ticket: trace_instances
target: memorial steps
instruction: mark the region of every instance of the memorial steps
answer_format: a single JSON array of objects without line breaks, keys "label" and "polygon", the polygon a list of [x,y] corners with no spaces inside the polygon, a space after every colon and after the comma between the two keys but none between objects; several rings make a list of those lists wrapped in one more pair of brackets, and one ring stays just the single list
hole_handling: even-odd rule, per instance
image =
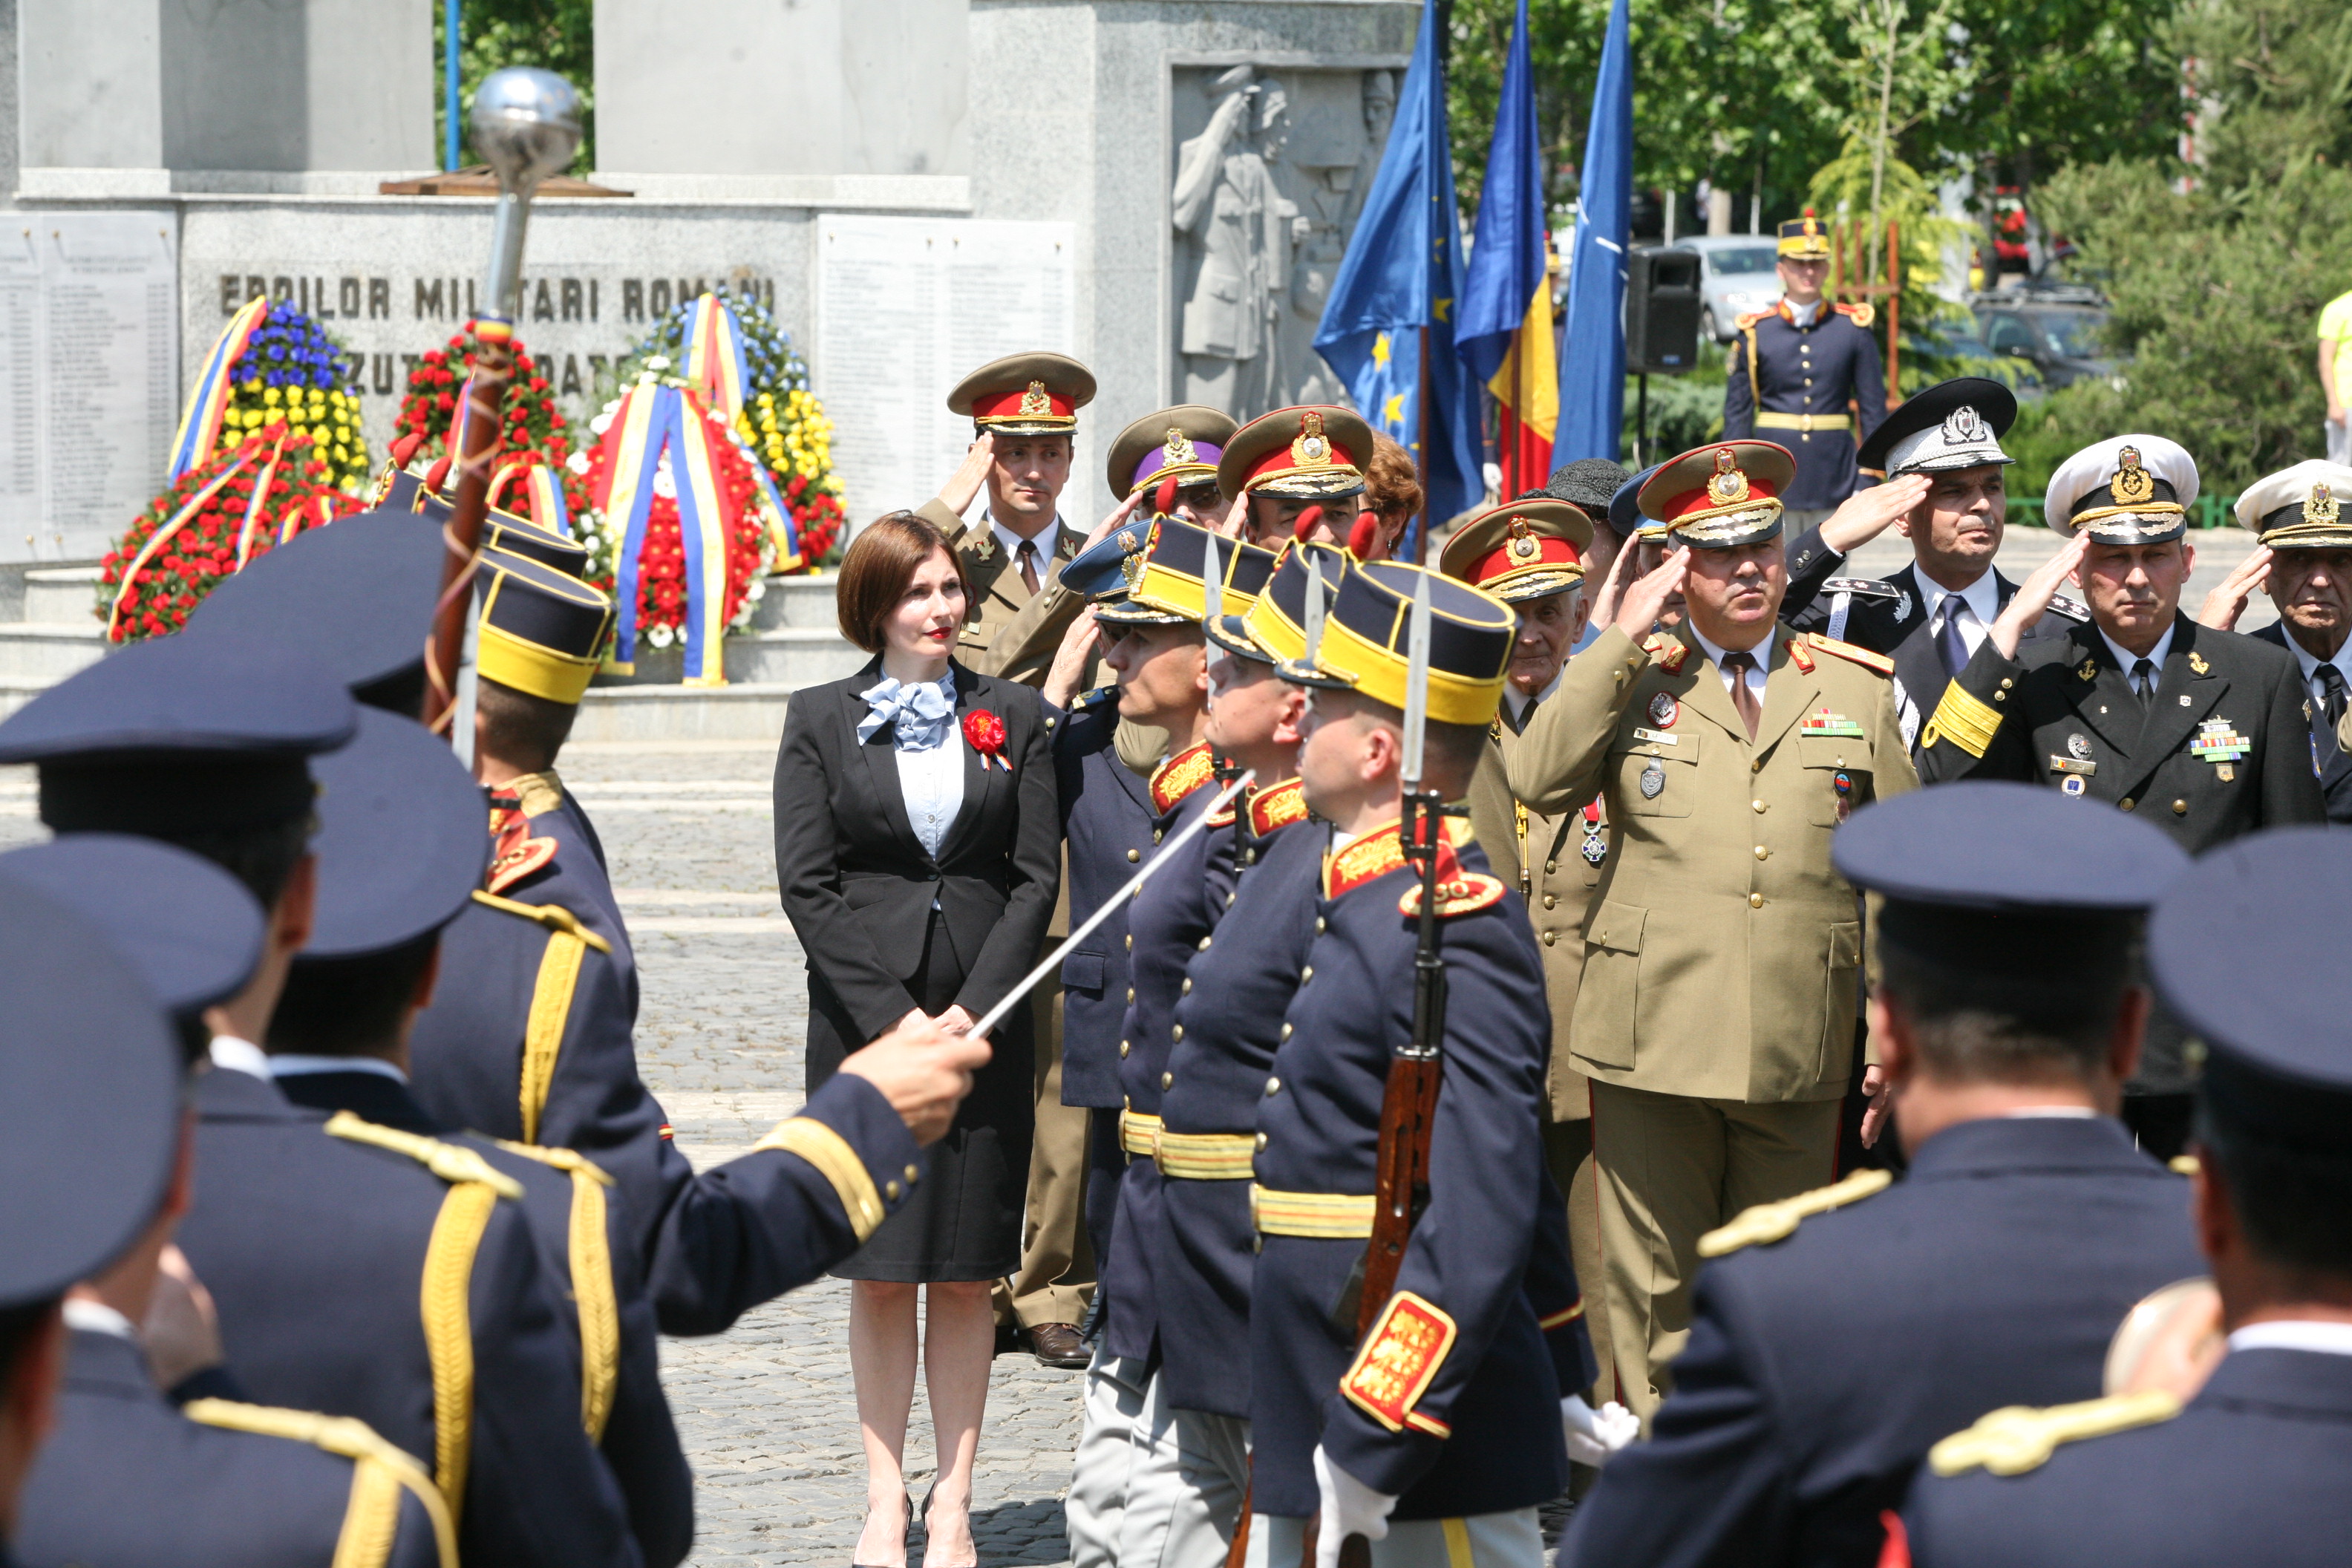
[{"label": "memorial steps", "polygon": [[[869,657],[841,637],[835,620],[835,578],[830,574],[769,579],[749,632],[728,637],[725,647],[728,686],[709,689],[682,687],[680,649],[652,650],[641,642],[634,677],[602,674],[583,703],[572,737],[579,742],[773,741],[781,734],[786,700],[793,690],[854,674]],[[107,649],[103,623],[90,613],[99,589],[97,564],[0,564],[0,716],[13,711],[43,689],[102,657]]]}]

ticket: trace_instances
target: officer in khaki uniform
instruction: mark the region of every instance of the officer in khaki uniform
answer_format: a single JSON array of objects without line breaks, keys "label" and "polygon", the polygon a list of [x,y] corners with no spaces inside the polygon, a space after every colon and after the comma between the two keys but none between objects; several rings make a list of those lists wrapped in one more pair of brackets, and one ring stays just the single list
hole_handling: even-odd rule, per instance
[{"label": "officer in khaki uniform", "polygon": [[[1570,1051],[1591,1084],[1605,1290],[1621,1397],[1646,1415],[1666,1391],[1666,1366],[1685,1339],[1698,1238],[1752,1205],[1790,1197],[1829,1181],[1856,1017],[1862,929],[1855,890],[1830,864],[1831,837],[1854,808],[1916,787],[1882,657],[1777,623],[1785,580],[1779,493],[1795,471],[1787,451],[1768,443],[1738,440],[1704,447],[1663,464],[1638,493],[1643,515],[1670,524],[1668,563],[1627,588],[1616,624],[1565,668],[1556,698],[1539,706],[1507,763],[1510,789],[1535,812],[1565,812],[1601,794],[1612,837],[1588,924]],[[1688,612],[1677,627],[1633,641],[1677,590]]]},{"label": "officer in khaki uniform", "polygon": [[[1567,1200],[1571,1253],[1579,1279],[1601,1279],[1588,1079],[1570,1064],[1569,1038],[1583,959],[1583,928],[1607,849],[1597,800],[1554,814],[1535,813],[1511,796],[1506,767],[1538,706],[1553,695],[1567,652],[1581,635],[1588,612],[1583,582],[1594,523],[1580,507],[1538,493],[1475,515],[1455,531],[1442,553],[1441,570],[1509,604],[1518,619],[1517,632],[1488,747],[1473,777],[1468,796],[1473,827],[1496,876],[1520,891],[1540,945],[1552,1026],[1546,1070],[1545,1151],[1553,1179]],[[1613,1387],[1605,1313],[1587,1317],[1604,1399]]]}]

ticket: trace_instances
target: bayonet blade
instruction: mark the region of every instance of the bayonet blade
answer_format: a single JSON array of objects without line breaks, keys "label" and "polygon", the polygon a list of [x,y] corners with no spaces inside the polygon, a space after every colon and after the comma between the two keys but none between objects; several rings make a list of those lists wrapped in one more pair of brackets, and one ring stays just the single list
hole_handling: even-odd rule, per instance
[{"label": "bayonet blade", "polygon": [[1424,774],[1424,745],[1427,716],[1432,609],[1430,572],[1418,569],[1408,628],[1408,676],[1404,713],[1404,743],[1402,773],[1402,785],[1408,791],[1419,789]]},{"label": "bayonet blade", "polygon": [[1300,560],[1307,572],[1306,599],[1305,647],[1301,662],[1311,669],[1316,666],[1323,634],[1325,616],[1325,588],[1318,565],[1307,545],[1294,546],[1300,552]]},{"label": "bayonet blade", "polygon": [[[1210,531],[1205,539],[1202,574],[1203,590],[1203,623],[1213,625],[1222,617],[1223,583],[1223,570],[1220,556],[1220,542],[1215,532]],[[1217,651],[1212,647],[1212,655]]]}]

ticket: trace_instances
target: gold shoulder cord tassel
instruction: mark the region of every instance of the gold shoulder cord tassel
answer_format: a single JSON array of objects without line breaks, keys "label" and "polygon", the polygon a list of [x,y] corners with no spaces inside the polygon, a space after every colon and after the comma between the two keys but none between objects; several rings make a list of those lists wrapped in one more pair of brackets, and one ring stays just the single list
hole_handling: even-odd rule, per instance
[{"label": "gold shoulder cord tassel", "polygon": [[454,1521],[442,1495],[418,1462],[354,1418],[209,1398],[192,1401],[182,1411],[189,1419],[209,1426],[304,1443],[354,1461],[352,1486],[331,1568],[381,1568],[388,1560],[397,1534],[400,1493],[404,1489],[418,1500],[433,1529],[441,1568],[458,1568]]},{"label": "gold shoulder cord tassel", "polygon": [[500,1148],[570,1173],[573,1189],[568,1237],[570,1271],[583,1358],[582,1394],[583,1425],[592,1442],[601,1442],[614,1403],[620,1350],[617,1306],[608,1232],[606,1189],[614,1180],[593,1163],[573,1150],[539,1147],[500,1141]]}]

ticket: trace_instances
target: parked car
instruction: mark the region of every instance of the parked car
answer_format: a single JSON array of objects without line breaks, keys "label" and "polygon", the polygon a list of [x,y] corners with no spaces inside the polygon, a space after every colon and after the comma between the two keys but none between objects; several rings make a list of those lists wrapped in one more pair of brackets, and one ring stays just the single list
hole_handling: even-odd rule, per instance
[{"label": "parked car", "polygon": [[1674,248],[1694,252],[1701,257],[1701,332],[1716,342],[1728,342],[1736,333],[1736,321],[1742,313],[1767,309],[1780,298],[1780,288],[1776,272],[1776,241],[1771,236],[1718,236],[1678,239]]},{"label": "parked car", "polygon": [[2115,373],[2115,363],[2099,337],[2108,313],[2095,296],[2082,292],[2041,299],[2039,290],[2014,289],[1974,296],[1972,306],[1979,336],[1992,354],[2022,360],[2032,365],[2041,384],[2053,389],[2087,377],[2108,377]]}]

